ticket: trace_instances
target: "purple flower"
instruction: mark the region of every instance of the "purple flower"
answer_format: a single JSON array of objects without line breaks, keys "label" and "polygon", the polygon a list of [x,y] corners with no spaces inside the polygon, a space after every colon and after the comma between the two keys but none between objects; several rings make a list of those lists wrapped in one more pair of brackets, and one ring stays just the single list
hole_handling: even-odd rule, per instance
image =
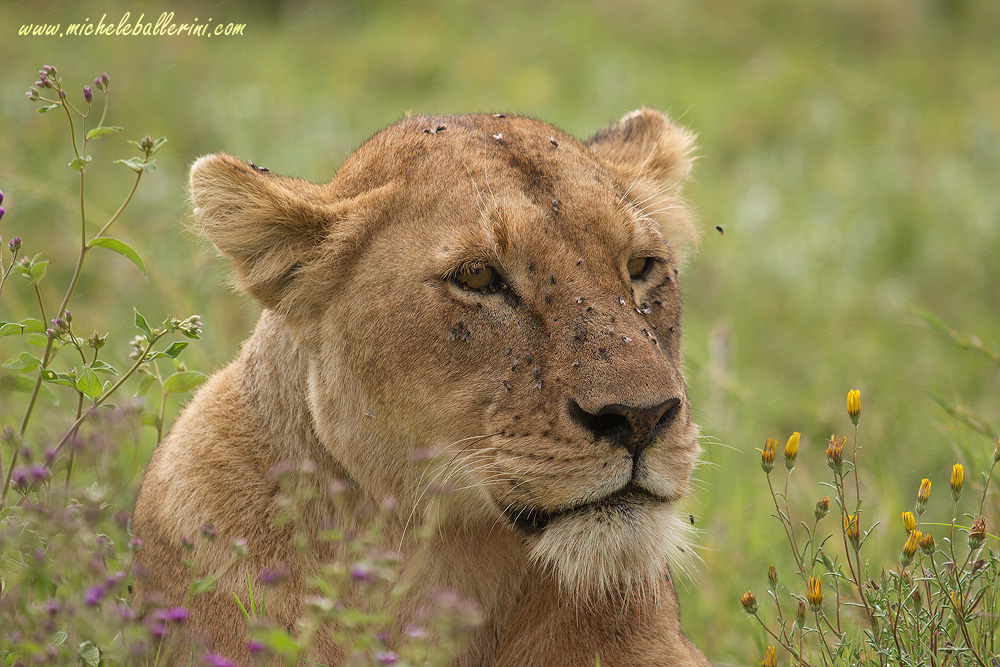
[{"label": "purple flower", "polygon": [[41,74],[38,81],[34,84],[40,88],[51,88],[52,85],[48,77],[43,74]]},{"label": "purple flower", "polygon": [[200,531],[202,536],[210,540],[214,540],[218,535],[217,531],[214,526],[210,523],[206,523],[201,527]]},{"label": "purple flower", "polygon": [[129,543],[129,547],[130,551],[134,552],[138,552],[142,550],[143,546],[143,541],[139,538],[132,538]]},{"label": "purple flower", "polygon": [[40,465],[34,465],[28,470],[33,482],[39,483],[45,481],[49,475],[49,471],[47,467]]},{"label": "purple flower", "polygon": [[94,86],[100,89],[104,89],[103,88],[102,82],[100,77],[95,77],[94,82]]},{"label": "purple flower", "polygon": [[367,564],[359,562],[354,564],[350,570],[352,578],[357,581],[364,583],[369,583],[374,580],[374,573],[371,567]]},{"label": "purple flower", "polygon": [[[0,207],[0,219],[2,219],[4,212],[5,214],[5,209],[2,207]],[[11,245],[13,244],[13,241],[12,240]]]},{"label": "purple flower", "polygon": [[[14,237],[9,243],[9,248],[11,252],[15,252],[19,250],[22,246],[22,242],[21,237]],[[2,218],[3,210],[0,206],[0,218]]]},{"label": "purple flower", "polygon": [[0,204],[2,204],[4,197],[4,195],[2,191],[0,191]]},{"label": "purple flower", "polygon": [[264,650],[264,645],[259,642],[255,640],[250,640],[246,645],[248,650],[252,655],[256,655],[262,653]]},{"label": "purple flower", "polygon": [[16,488],[22,488],[26,487],[30,476],[30,474],[26,468],[22,466],[14,469],[11,474],[11,478]]},{"label": "purple flower", "polygon": [[50,598],[45,604],[43,608],[48,615],[52,616],[59,612],[61,608],[58,602],[54,598]]},{"label": "purple flower", "polygon": [[283,562],[277,566],[272,568],[264,568],[261,570],[260,577],[262,583],[268,585],[277,583],[285,579],[289,574],[289,568]]},{"label": "purple flower", "polygon": [[109,78],[107,73],[105,72],[106,73],[102,73],[101,77],[102,85],[107,86],[109,82]]},{"label": "purple flower", "polygon": [[158,639],[163,637],[166,633],[166,626],[162,623],[154,622],[149,625],[149,630],[153,637]]},{"label": "purple flower", "polygon": [[84,97],[87,102],[91,102],[93,95],[92,90],[90,86],[84,86],[83,91]]},{"label": "purple flower", "polygon": [[187,609],[183,607],[174,607],[165,609],[158,609],[153,612],[152,617],[155,622],[166,623],[174,622],[179,623],[185,621],[189,616]]},{"label": "purple flower", "polygon": [[212,667],[235,667],[235,664],[225,657],[217,653],[206,653],[203,657],[205,662]]},{"label": "purple flower", "polygon": [[398,663],[398,654],[394,651],[389,651],[381,652],[381,651],[376,653],[376,658],[381,665],[392,665]]},{"label": "purple flower", "polygon": [[105,595],[105,590],[102,584],[97,584],[88,589],[84,594],[84,600],[88,606],[98,606]]}]

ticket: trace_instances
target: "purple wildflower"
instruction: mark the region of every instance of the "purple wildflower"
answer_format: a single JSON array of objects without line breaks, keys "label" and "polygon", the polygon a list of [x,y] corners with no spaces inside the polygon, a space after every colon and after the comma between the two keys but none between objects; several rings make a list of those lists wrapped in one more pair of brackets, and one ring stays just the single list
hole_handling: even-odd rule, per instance
[{"label": "purple wildflower", "polygon": [[363,583],[369,583],[374,580],[374,573],[372,569],[368,564],[359,562],[352,565],[350,572],[353,579]]},{"label": "purple wildflower", "polygon": [[[2,219],[4,212],[5,214],[5,209],[2,207],[0,207],[0,219]],[[11,241],[11,246],[13,243],[13,241]]]},{"label": "purple wildflower", "polygon": [[179,623],[188,619],[189,615],[188,610],[183,607],[173,607],[168,609],[167,609],[164,615],[164,620]]},{"label": "purple wildflower", "polygon": [[206,664],[210,665],[212,667],[235,667],[235,664],[225,657],[217,653],[206,653],[203,657]]},{"label": "purple wildflower", "polygon": [[129,547],[130,551],[134,552],[138,552],[142,550],[143,546],[143,541],[139,538],[132,538],[129,543]]},{"label": "purple wildflower", "polygon": [[2,204],[4,197],[4,195],[2,191],[0,191],[0,204]]},{"label": "purple wildflower", "polygon": [[49,471],[47,467],[40,465],[33,465],[28,471],[33,482],[40,483],[46,480],[49,476]]},{"label": "purple wildflower", "polygon": [[265,649],[264,645],[256,640],[250,640],[246,645],[248,650],[252,655],[256,655],[262,653]]},{"label": "purple wildflower", "polygon": [[105,595],[105,590],[103,584],[96,584],[87,590],[84,594],[84,600],[88,606],[98,606]]},{"label": "purple wildflower", "polygon": [[163,637],[166,633],[166,626],[162,623],[158,622],[154,622],[149,625],[149,630],[152,636],[158,639]]},{"label": "purple wildflower", "polygon": [[92,101],[93,95],[92,90],[90,86],[84,86],[83,90],[83,94],[85,99],[88,103]]},{"label": "purple wildflower", "polygon": [[44,611],[50,616],[54,615],[59,612],[61,608],[58,602],[54,598],[50,598],[43,606]]},{"label": "purple wildflower", "polygon": [[289,574],[289,568],[283,563],[282,563],[275,567],[267,567],[262,569],[260,575],[260,579],[263,584],[268,585],[278,583],[286,578]]},{"label": "purple wildflower", "polygon": [[51,88],[52,84],[48,77],[43,74],[41,74],[38,81],[34,84],[39,88]]},{"label": "purple wildflower", "polygon": [[206,538],[210,540],[214,540],[218,535],[217,531],[214,526],[210,523],[205,523],[200,529],[201,535]]},{"label": "purple wildflower", "polygon": [[[9,243],[9,248],[11,252],[15,252],[19,250],[22,246],[22,242],[21,237],[14,237]],[[2,218],[3,209],[0,207],[0,218]]]},{"label": "purple wildflower", "polygon": [[100,77],[95,77],[94,82],[94,86],[100,89],[103,89],[103,85],[101,81]]},{"label": "purple wildflower", "polygon": [[11,479],[16,488],[22,488],[26,487],[30,478],[30,474],[25,467],[21,466],[13,470],[11,474]]},{"label": "purple wildflower", "polygon": [[383,652],[381,651],[376,653],[376,658],[381,665],[395,665],[398,661],[398,654],[394,651],[387,651]]},{"label": "purple wildflower", "polygon": [[107,86],[109,82],[109,78],[107,73],[105,72],[106,73],[102,73],[101,77],[102,85]]},{"label": "purple wildflower", "polygon": [[40,99],[40,94],[36,87],[31,87],[29,91],[26,92],[27,99],[30,101],[36,101]]}]

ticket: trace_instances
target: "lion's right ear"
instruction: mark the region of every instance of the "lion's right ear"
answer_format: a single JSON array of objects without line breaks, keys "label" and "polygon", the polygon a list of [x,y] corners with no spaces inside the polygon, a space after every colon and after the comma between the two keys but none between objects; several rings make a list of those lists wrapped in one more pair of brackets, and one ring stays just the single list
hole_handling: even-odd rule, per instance
[{"label": "lion's right ear", "polygon": [[221,252],[234,261],[238,285],[267,308],[278,309],[292,290],[299,274],[318,254],[320,246],[337,216],[335,207],[330,205],[325,187],[298,179],[276,176],[227,154],[204,156],[195,162],[190,172],[190,186],[196,221],[202,230]]}]

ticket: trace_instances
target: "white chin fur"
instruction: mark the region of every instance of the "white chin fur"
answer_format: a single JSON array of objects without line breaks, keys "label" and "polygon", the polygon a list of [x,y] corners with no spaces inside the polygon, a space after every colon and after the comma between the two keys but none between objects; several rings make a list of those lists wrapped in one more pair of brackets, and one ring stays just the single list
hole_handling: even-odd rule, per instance
[{"label": "white chin fur", "polygon": [[691,537],[694,530],[678,513],[670,503],[634,503],[608,508],[590,508],[554,519],[540,535],[531,552],[532,560],[556,574],[564,594],[578,601],[608,595],[620,595],[623,599],[633,595],[658,597],[658,591],[666,575],[668,566],[681,571],[689,570],[693,556]]}]

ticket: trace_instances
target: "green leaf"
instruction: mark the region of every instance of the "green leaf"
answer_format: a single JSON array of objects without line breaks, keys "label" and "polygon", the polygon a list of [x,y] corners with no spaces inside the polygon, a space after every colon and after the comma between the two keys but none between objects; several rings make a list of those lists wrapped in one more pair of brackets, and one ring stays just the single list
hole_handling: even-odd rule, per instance
[{"label": "green leaf", "polygon": [[216,581],[214,577],[206,577],[202,578],[198,578],[193,581],[191,587],[190,592],[192,596],[212,591],[216,588]]},{"label": "green leaf", "polygon": [[52,110],[59,108],[61,106],[58,104],[51,104],[39,108],[37,113],[46,113]]},{"label": "green leaf", "polygon": [[189,343],[185,341],[177,341],[172,344],[166,350],[153,352],[147,355],[143,360],[148,362],[155,359],[167,357],[175,359],[181,351],[189,345]]},{"label": "green leaf", "polygon": [[79,645],[78,652],[85,663],[90,667],[98,667],[100,662],[100,651],[91,641],[85,641]]},{"label": "green leaf", "polygon": [[87,133],[86,138],[88,140],[100,137],[106,134],[123,131],[123,127],[111,126],[101,126],[91,130]]},{"label": "green leaf", "polygon": [[207,379],[206,375],[197,371],[181,371],[170,376],[163,382],[163,390],[165,394],[183,393],[191,390],[197,387]]},{"label": "green leaf", "polygon": [[[34,391],[34,387],[36,381],[24,376],[16,376],[8,375],[0,377],[0,390],[7,390],[30,394]],[[59,400],[45,385],[39,386],[39,396],[50,402],[52,405],[59,406]]]},{"label": "green leaf", "polygon": [[71,161],[69,164],[70,167],[78,171],[82,172],[87,164],[93,159],[90,155],[85,157],[78,157]]},{"label": "green leaf", "polygon": [[38,333],[32,333],[27,336],[28,343],[37,347],[42,348],[46,348],[48,345],[48,338],[44,334]]},{"label": "green leaf", "polygon": [[44,333],[45,329],[45,325],[40,320],[32,318],[28,318],[21,322],[0,323],[0,337],[11,335],[18,335],[26,333]]},{"label": "green leaf", "polygon": [[114,163],[118,164],[122,164],[128,167],[137,173],[140,173],[144,171],[149,172],[155,171],[155,162],[153,161],[145,162],[141,157],[131,157],[133,158],[115,160]]},{"label": "green leaf", "polygon": [[126,244],[119,240],[109,237],[98,237],[93,239],[88,243],[88,247],[104,247],[123,256],[133,262],[142,272],[145,277],[146,271],[143,262],[135,251]]},{"label": "green leaf", "polygon": [[134,323],[137,328],[144,333],[147,340],[152,339],[152,331],[144,317],[134,308],[135,318]]},{"label": "green leaf", "polygon": [[95,360],[90,366],[93,370],[97,372],[106,373],[112,375],[118,375],[118,371],[114,367],[107,363],[103,361],[99,360]]},{"label": "green leaf", "polygon": [[60,645],[64,643],[68,637],[67,633],[63,631],[56,631],[53,636],[53,640],[52,640],[55,645]]},{"label": "green leaf", "polygon": [[42,363],[39,359],[26,352],[23,352],[15,359],[10,360],[3,365],[4,369],[20,372],[26,372],[38,367]]},{"label": "green leaf", "polygon": [[152,412],[145,412],[141,414],[140,420],[142,424],[148,426],[159,429],[160,425],[160,420],[159,415]]},{"label": "green leaf", "polygon": [[70,387],[76,389],[77,387],[76,381],[69,375],[65,373],[58,373],[49,369],[44,369],[41,374],[44,382]]},{"label": "green leaf", "polygon": [[30,268],[28,275],[29,280],[33,285],[37,285],[45,276],[47,269],[48,259],[34,264]]},{"label": "green leaf", "polygon": [[135,391],[135,396],[140,396],[145,394],[156,382],[155,376],[147,374],[144,374],[140,380]]},{"label": "green leaf", "polygon": [[102,383],[92,368],[85,366],[76,384],[76,388],[94,401],[101,396],[103,389]]}]

